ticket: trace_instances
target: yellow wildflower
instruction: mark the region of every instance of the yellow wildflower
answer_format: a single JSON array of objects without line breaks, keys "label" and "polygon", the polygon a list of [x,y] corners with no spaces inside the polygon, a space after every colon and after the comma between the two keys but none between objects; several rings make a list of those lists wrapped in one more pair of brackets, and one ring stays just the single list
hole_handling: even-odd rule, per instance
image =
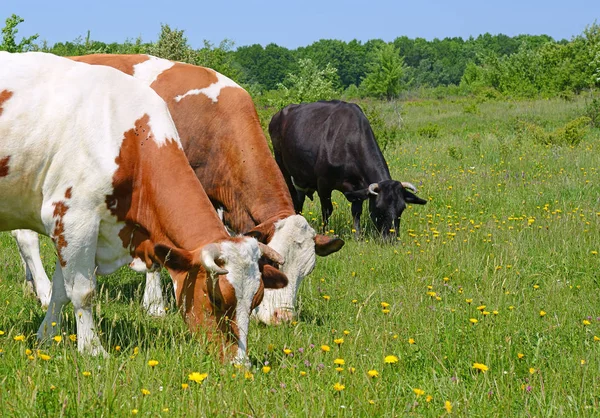
[{"label": "yellow wildflower", "polygon": [[338,358],[337,357],[334,361],[334,364],[341,366],[345,364],[345,363],[344,359]]},{"label": "yellow wildflower", "polygon": [[338,346],[344,343],[344,339],[342,338],[336,338],[338,339],[334,339],[334,343],[338,345]]},{"label": "yellow wildflower", "polygon": [[478,320],[474,318],[471,318],[469,319],[470,323],[474,324],[478,323]]},{"label": "yellow wildflower", "polygon": [[444,409],[446,410],[448,414],[451,414],[452,412],[452,405],[450,401],[446,400],[444,405]]},{"label": "yellow wildflower", "polygon": [[518,353],[517,355],[518,359],[522,359],[525,355],[522,353]]},{"label": "yellow wildflower", "polygon": [[132,415],[137,415],[139,411],[136,409],[134,409],[131,411]]},{"label": "yellow wildflower", "polygon": [[304,371],[300,371],[300,376],[306,376],[307,373]]},{"label": "yellow wildflower", "polygon": [[145,396],[150,395],[150,391],[147,389],[143,388],[142,390],[141,388],[141,393]]},{"label": "yellow wildflower", "polygon": [[82,372],[83,376],[87,377],[91,376],[91,372],[87,371],[83,371],[85,372]]},{"label": "yellow wildflower", "polygon": [[596,336],[595,337],[594,335],[593,340],[597,342],[598,341],[600,341],[600,337]]},{"label": "yellow wildflower", "polygon": [[23,334],[19,334],[21,335],[18,335],[12,338],[16,341],[25,341],[25,336]]},{"label": "yellow wildflower", "polygon": [[194,372],[188,375],[188,379],[191,381],[195,381],[196,383],[200,383],[208,377],[208,373],[202,373]]},{"label": "yellow wildflower", "polygon": [[53,339],[55,342],[60,343],[62,340],[62,336],[58,335],[57,335],[53,337]]},{"label": "yellow wildflower", "polygon": [[32,354],[32,350],[28,349],[26,349],[25,352],[26,355],[30,356]]},{"label": "yellow wildflower", "polygon": [[418,396],[421,396],[425,394],[425,391],[419,388],[413,388],[413,392]]},{"label": "yellow wildflower", "polygon": [[289,355],[292,353],[292,350],[288,348],[284,348],[283,350],[284,354]]},{"label": "yellow wildflower", "polygon": [[543,310],[541,310],[539,314],[541,316],[539,317],[544,317],[546,314],[547,313]]},{"label": "yellow wildflower", "polygon": [[529,367],[529,372],[530,374],[534,374],[536,371],[536,369],[532,367],[530,369]]},{"label": "yellow wildflower", "polygon": [[387,364],[393,364],[398,362],[399,360],[397,356],[393,355],[389,355],[384,358],[384,362]]},{"label": "yellow wildflower", "polygon": [[330,351],[330,347],[327,345],[321,345],[321,350],[324,352],[328,352]]},{"label": "yellow wildflower", "polygon": [[188,388],[190,386],[186,383],[182,383],[181,386],[183,390],[184,388],[184,390]]},{"label": "yellow wildflower", "polygon": [[584,326],[587,326],[591,324],[592,323],[588,320],[583,320],[582,322]]},{"label": "yellow wildflower", "polygon": [[381,302],[381,307],[384,308],[384,309],[389,307],[390,305],[389,303],[385,302]]},{"label": "yellow wildflower", "polygon": [[408,341],[408,343],[412,345],[413,344],[415,344],[415,340],[413,338],[409,338]]},{"label": "yellow wildflower", "polygon": [[483,311],[486,307],[486,305],[481,305],[476,308],[476,309],[480,311]]},{"label": "yellow wildflower", "polygon": [[244,378],[247,380],[254,380],[254,376],[253,373],[248,370],[244,372]]},{"label": "yellow wildflower", "polygon": [[425,398],[426,402],[430,403],[433,398],[433,396],[429,395],[427,395],[426,400]]},{"label": "yellow wildflower", "polygon": [[148,366],[153,367],[157,366],[159,363],[158,361],[154,360],[149,360],[148,362]]},{"label": "yellow wildflower", "polygon": [[71,334],[70,333],[69,338],[72,342],[75,342],[77,339],[77,335],[75,334]]},{"label": "yellow wildflower", "polygon": [[328,301],[330,300],[330,296],[328,295],[324,295],[322,296],[324,300]]},{"label": "yellow wildflower", "polygon": [[348,370],[349,373],[353,374],[356,370],[354,367],[349,367]]},{"label": "yellow wildflower", "polygon": [[337,382],[333,385],[333,389],[338,392],[340,392],[344,390],[345,388],[345,386],[339,382]]},{"label": "yellow wildflower", "polygon": [[266,374],[270,372],[271,368],[270,366],[266,366],[266,365],[262,367],[262,372]]},{"label": "yellow wildflower", "polygon": [[466,303],[471,304],[473,300],[474,299],[465,299]]},{"label": "yellow wildflower", "polygon": [[379,372],[375,370],[369,370],[367,373],[369,377],[374,378],[375,378],[379,377]]},{"label": "yellow wildflower", "polygon": [[479,370],[484,373],[490,369],[484,364],[480,363],[474,363],[472,367],[473,368]]},{"label": "yellow wildflower", "polygon": [[47,355],[48,354],[38,353],[38,357],[43,360],[46,361],[50,360],[51,356]]}]

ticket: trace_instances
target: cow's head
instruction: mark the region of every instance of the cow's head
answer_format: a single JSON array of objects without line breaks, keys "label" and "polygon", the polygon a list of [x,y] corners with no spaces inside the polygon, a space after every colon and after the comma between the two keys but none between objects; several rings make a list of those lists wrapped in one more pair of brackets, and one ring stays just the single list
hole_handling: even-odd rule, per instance
[{"label": "cow's head", "polygon": [[285,287],[288,281],[285,275],[270,266],[259,267],[259,260],[263,255],[273,263],[284,264],[284,259],[272,249],[250,237],[238,237],[207,245],[194,251],[187,251],[160,245],[155,246],[155,255],[169,271],[174,282],[177,301],[187,323],[193,329],[214,322],[226,336],[237,344],[236,362],[243,362],[246,358],[249,320],[251,312],[262,300],[264,289],[276,289]]},{"label": "cow's head", "polygon": [[423,205],[428,202],[415,195],[416,189],[412,184],[393,180],[387,180],[376,183],[372,183],[365,189],[345,193],[346,198],[351,202],[369,199],[369,209],[371,218],[377,229],[383,236],[387,237],[391,235],[395,235],[398,231],[400,218],[407,204],[418,204]]},{"label": "cow's head", "polygon": [[301,283],[305,276],[311,273],[315,265],[316,255],[326,256],[340,250],[345,242],[338,238],[316,234],[313,229],[302,215],[293,215],[278,221],[261,224],[248,233],[261,241],[266,243],[285,258],[285,264],[278,266],[288,279],[289,283],[287,287],[278,289],[265,289],[263,301],[254,312],[255,316],[263,323],[273,325],[291,321],[294,315],[297,294]]}]

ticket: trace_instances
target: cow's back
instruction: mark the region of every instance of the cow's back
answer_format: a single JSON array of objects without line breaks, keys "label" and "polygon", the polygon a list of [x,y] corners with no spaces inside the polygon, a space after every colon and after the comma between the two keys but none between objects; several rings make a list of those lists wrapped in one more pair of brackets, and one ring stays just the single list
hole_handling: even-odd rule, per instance
[{"label": "cow's back", "polygon": [[112,191],[112,177],[117,168],[116,160],[126,131],[131,130],[137,120],[147,116],[156,141],[163,144],[167,139],[179,140],[164,103],[154,92],[125,74],[108,67],[94,67],[44,53],[11,54],[0,52],[0,94],[4,97],[0,119],[0,160],[8,158],[6,173],[0,180],[0,189],[5,203],[0,210],[0,229],[28,228],[45,233],[42,219],[44,210],[50,211],[49,202],[63,197],[67,189],[76,185],[79,200],[98,212],[103,206],[103,198]]}]

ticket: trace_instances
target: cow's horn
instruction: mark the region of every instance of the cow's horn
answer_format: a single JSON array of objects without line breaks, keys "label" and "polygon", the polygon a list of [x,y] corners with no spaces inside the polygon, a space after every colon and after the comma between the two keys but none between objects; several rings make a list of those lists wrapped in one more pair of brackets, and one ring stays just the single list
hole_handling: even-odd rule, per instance
[{"label": "cow's horn", "polygon": [[264,244],[258,241],[258,245],[261,251],[262,255],[263,255],[272,261],[276,263],[281,265],[284,264],[285,260],[283,256],[282,256],[276,251],[267,245]]},{"label": "cow's horn", "polygon": [[378,195],[379,186],[378,183],[373,183],[368,186],[368,194],[370,194],[376,196]]},{"label": "cow's horn", "polygon": [[220,275],[228,274],[228,270],[222,268],[217,265],[215,261],[220,257],[221,252],[220,247],[216,244],[212,243],[207,245],[202,248],[201,253],[201,263],[206,270],[215,274]]},{"label": "cow's horn", "polygon": [[401,182],[402,187],[403,187],[410,190],[414,193],[417,193],[418,191],[416,187],[411,183],[407,182]]}]

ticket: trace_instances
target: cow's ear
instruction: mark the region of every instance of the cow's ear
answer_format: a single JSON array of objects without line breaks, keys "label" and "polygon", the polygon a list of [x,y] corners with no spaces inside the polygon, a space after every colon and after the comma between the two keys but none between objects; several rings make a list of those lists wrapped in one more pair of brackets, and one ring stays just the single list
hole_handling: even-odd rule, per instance
[{"label": "cow's ear", "polygon": [[245,235],[254,238],[258,241],[262,243],[267,244],[272,238],[275,232],[275,227],[273,222],[266,223],[260,224],[255,227],[243,235]]},{"label": "cow's ear", "polygon": [[403,188],[402,191],[403,197],[406,203],[423,205],[427,203],[427,200],[422,199],[406,189]]},{"label": "cow's ear", "polygon": [[282,272],[276,268],[270,265],[264,264],[262,271],[262,278],[265,288],[270,289],[279,289],[283,288],[287,286],[289,281],[286,275]]},{"label": "cow's ear", "polygon": [[343,247],[345,243],[342,239],[335,237],[331,237],[319,234],[317,234],[314,239],[315,243],[315,251],[318,256],[324,257],[329,255],[338,251]]},{"label": "cow's ear", "polygon": [[361,189],[363,190],[359,190],[350,192],[344,192],[344,194],[348,201],[353,202],[361,201],[366,199],[369,195],[369,190],[367,189]]},{"label": "cow's ear", "polygon": [[154,253],[162,265],[171,270],[180,271],[189,271],[193,267],[198,265],[198,256],[195,252],[191,252],[186,250],[174,248],[160,244],[154,246]]}]

